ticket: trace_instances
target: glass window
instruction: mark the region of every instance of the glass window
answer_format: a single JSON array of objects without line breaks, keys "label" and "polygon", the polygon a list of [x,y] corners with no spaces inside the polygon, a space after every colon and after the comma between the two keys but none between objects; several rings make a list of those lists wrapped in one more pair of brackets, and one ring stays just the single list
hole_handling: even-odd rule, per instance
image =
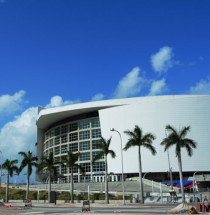
[{"label": "glass window", "polygon": [[90,175],[84,175],[86,176],[81,175],[80,178],[80,182],[90,182],[91,180],[91,179]]},{"label": "glass window", "polygon": [[61,165],[61,174],[66,174],[67,172],[67,167],[65,165]]},{"label": "glass window", "polygon": [[48,147],[48,140],[45,144],[46,150]]},{"label": "glass window", "polygon": [[89,160],[90,160],[90,152],[84,152],[86,153],[81,153],[79,157],[80,161]]},{"label": "glass window", "polygon": [[53,145],[54,140],[52,138],[50,141],[50,147],[54,146]]},{"label": "glass window", "polygon": [[68,132],[68,128],[67,125],[63,125],[65,126],[61,126],[61,133],[63,134]]},{"label": "glass window", "polygon": [[67,135],[62,135],[61,138],[61,143],[66,143],[67,141]]},{"label": "glass window", "polygon": [[56,174],[60,174],[60,166],[56,166],[55,169]]},{"label": "glass window", "polygon": [[73,133],[69,134],[69,142],[77,141],[78,139],[78,133]]},{"label": "glass window", "polygon": [[90,121],[88,120],[83,121],[79,122],[79,129],[86,129],[90,128]]},{"label": "glass window", "polygon": [[[97,155],[102,151],[93,151],[92,154],[92,159],[94,159],[96,155]],[[103,156],[99,159],[104,159],[104,155],[101,155]]]},{"label": "glass window", "polygon": [[[78,176],[76,175],[74,176],[73,177],[74,182],[76,182],[77,184],[78,180]],[[69,176],[69,178],[70,178],[70,177]]]},{"label": "glass window", "polygon": [[60,135],[60,127],[56,128],[55,129],[55,136]]},{"label": "glass window", "polygon": [[67,176],[62,177],[60,179],[62,184],[63,183],[67,183],[68,181],[67,180]]},{"label": "glass window", "polygon": [[72,132],[70,131],[74,131],[78,130],[78,123],[71,123],[69,126],[69,131]]},{"label": "glass window", "polygon": [[92,140],[92,149],[99,149],[99,146],[98,146],[101,142],[100,138],[99,140]]},{"label": "glass window", "polygon": [[49,132],[50,138],[54,136],[54,130],[52,130]]},{"label": "glass window", "polygon": [[80,140],[86,139],[90,139],[90,131],[83,131],[79,133],[79,136]]},{"label": "glass window", "polygon": [[75,166],[73,168],[73,173],[78,173],[78,168],[79,167]]},{"label": "glass window", "polygon": [[60,157],[56,157],[54,158],[55,162],[59,162],[60,161]]},{"label": "glass window", "polygon": [[90,172],[90,163],[81,163],[80,166],[82,167],[84,172]]},{"label": "glass window", "polygon": [[93,130],[92,131],[92,138],[97,138],[101,137],[101,130],[99,129],[95,129]]},{"label": "glass window", "polygon": [[105,162],[97,162],[93,163],[93,172],[104,171],[105,171]]},{"label": "glass window", "polygon": [[74,152],[78,151],[78,143],[71,143],[73,144],[69,144],[69,151]]},{"label": "glass window", "polygon": [[61,162],[64,162],[66,160],[67,156],[61,156]]},{"label": "glass window", "polygon": [[84,141],[86,142],[82,142],[78,143],[80,144],[80,151],[89,150],[90,150],[90,142],[88,141]]},{"label": "glass window", "polygon": [[92,128],[99,127],[100,127],[100,123],[98,117],[97,119],[93,119],[91,120]]},{"label": "glass window", "polygon": [[49,137],[49,132],[47,132],[45,136],[45,140],[49,139],[50,135]]},{"label": "glass window", "polygon": [[56,137],[55,140],[55,145],[61,144],[60,143],[60,137]]},{"label": "glass window", "polygon": [[62,145],[61,148],[61,153],[66,153],[67,151],[67,145]]},{"label": "glass window", "polygon": [[60,153],[60,147],[55,147],[55,155],[56,155]]},{"label": "glass window", "polygon": [[50,148],[49,153],[53,153],[53,148]]}]

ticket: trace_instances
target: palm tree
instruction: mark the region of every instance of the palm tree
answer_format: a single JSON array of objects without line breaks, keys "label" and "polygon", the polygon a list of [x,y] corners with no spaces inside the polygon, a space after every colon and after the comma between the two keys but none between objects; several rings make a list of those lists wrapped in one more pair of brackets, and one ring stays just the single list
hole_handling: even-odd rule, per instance
[{"label": "palm tree", "polygon": [[9,200],[9,177],[13,177],[14,170],[16,173],[20,173],[18,172],[18,168],[15,164],[19,163],[18,162],[18,160],[17,159],[13,160],[11,160],[5,159],[7,160],[3,163],[2,168],[7,170],[7,179],[6,194],[6,202],[10,201]]},{"label": "palm tree", "polygon": [[142,174],[142,170],[141,151],[141,147],[144,147],[150,150],[153,156],[154,155],[157,153],[153,145],[152,147],[152,143],[155,138],[155,136],[151,133],[146,133],[144,136],[142,129],[137,125],[135,125],[135,127],[133,131],[128,130],[123,132],[129,136],[128,143],[127,141],[125,148],[124,146],[124,150],[127,151],[129,148],[137,146],[138,148],[138,154],[139,172],[140,190],[140,201],[143,205],[144,203],[143,191]]},{"label": "palm tree", "polygon": [[105,161],[105,200],[108,205],[109,203],[109,197],[108,193],[109,195],[108,188],[108,168],[107,157],[109,153],[113,159],[114,157],[115,159],[116,155],[114,151],[109,149],[110,148],[111,138],[111,137],[107,140],[102,137],[101,136],[101,140],[100,143],[96,146],[98,146],[98,150],[99,149],[102,151],[98,153],[100,154],[97,154],[93,160],[93,163],[97,160],[101,159],[104,155]]},{"label": "palm tree", "polygon": [[71,192],[70,190],[71,199],[71,203],[74,203],[74,187],[73,172],[73,168],[75,167],[79,168],[83,173],[83,169],[79,164],[75,163],[78,162],[78,159],[80,155],[80,153],[73,153],[70,151],[68,151],[67,154],[66,158],[63,161],[69,169],[69,171],[71,174],[70,188]]},{"label": "palm tree", "polygon": [[37,171],[39,172],[44,170],[45,171],[48,173],[48,201],[50,204],[51,200],[50,196],[51,190],[51,179],[53,174],[56,175],[56,164],[58,164],[61,162],[55,162],[54,159],[53,152],[50,152],[48,157],[43,157],[41,162],[42,163],[38,164],[38,168]]},{"label": "palm tree", "polygon": [[38,158],[37,157],[32,155],[32,152],[28,151],[28,153],[22,152],[17,153],[23,156],[23,160],[22,160],[19,170],[19,174],[27,165],[27,186],[26,199],[29,199],[29,191],[30,177],[32,173],[32,169],[33,165],[35,167],[37,166],[37,162]]},{"label": "palm tree", "polygon": [[167,151],[170,147],[174,145],[175,147],[175,153],[178,160],[179,173],[180,177],[181,188],[182,196],[182,203],[185,203],[185,198],[183,180],[182,167],[181,152],[181,148],[185,148],[186,149],[189,156],[191,157],[192,155],[192,148],[196,148],[197,143],[193,140],[185,137],[190,130],[190,126],[184,127],[180,130],[178,131],[173,127],[169,125],[167,125],[166,128],[166,130],[170,132],[168,136],[169,137],[164,138],[160,145],[165,145],[164,151]]}]

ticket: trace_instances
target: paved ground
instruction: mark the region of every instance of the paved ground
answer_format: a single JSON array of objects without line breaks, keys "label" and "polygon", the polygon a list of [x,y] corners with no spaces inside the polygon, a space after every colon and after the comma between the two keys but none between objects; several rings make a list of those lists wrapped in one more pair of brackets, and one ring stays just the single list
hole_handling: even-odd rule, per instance
[{"label": "paved ground", "polygon": [[33,204],[33,205],[32,209],[24,209],[24,204],[22,203],[10,203],[11,207],[5,208],[0,208],[0,214],[21,214],[25,215],[34,214],[50,214],[54,215],[59,214],[59,215],[76,214],[78,215],[86,213],[101,214],[99,215],[108,214],[115,214],[131,215],[140,214],[144,215],[165,214],[173,214],[168,212],[168,211],[176,206],[175,204],[147,204],[143,205],[135,204],[128,204],[124,206],[125,205],[119,204],[97,204],[95,203],[91,204],[91,211],[89,212],[81,212],[82,206],[82,204],[68,204],[70,203],[64,204],[55,205],[53,204]]}]

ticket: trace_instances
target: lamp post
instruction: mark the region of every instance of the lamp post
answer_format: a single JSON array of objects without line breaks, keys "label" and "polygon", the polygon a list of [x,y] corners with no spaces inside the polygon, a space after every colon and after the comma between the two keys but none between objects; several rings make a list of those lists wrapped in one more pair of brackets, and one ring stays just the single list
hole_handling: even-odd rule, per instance
[{"label": "lamp post", "polygon": [[120,137],[121,145],[121,159],[122,173],[122,180],[121,178],[122,183],[123,195],[123,205],[125,205],[125,195],[124,180],[124,173],[123,162],[123,158],[122,143],[122,138],[120,132],[113,128],[109,131],[114,131],[118,133]]},{"label": "lamp post", "polygon": [[[170,186],[174,187],[173,186],[173,182],[172,173],[172,167],[170,165],[169,150],[167,150],[168,160],[169,168],[170,182]],[[167,138],[166,128],[165,130],[165,134],[166,138]]]},{"label": "lamp post", "polygon": [[194,172],[193,177],[193,191],[194,201],[195,203],[195,174],[198,172]]}]

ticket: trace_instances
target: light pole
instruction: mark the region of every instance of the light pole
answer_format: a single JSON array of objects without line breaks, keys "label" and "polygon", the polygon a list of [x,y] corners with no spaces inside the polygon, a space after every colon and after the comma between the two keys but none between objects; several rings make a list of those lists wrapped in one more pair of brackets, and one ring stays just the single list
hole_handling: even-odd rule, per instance
[{"label": "light pole", "polygon": [[123,195],[123,205],[125,205],[125,195],[124,180],[124,173],[123,162],[123,158],[122,143],[122,138],[120,132],[113,128],[109,131],[114,131],[118,133],[120,137],[121,145],[121,159],[122,173],[122,180],[121,178],[122,183]]},{"label": "light pole", "polygon": [[[174,187],[173,186],[173,182],[172,173],[172,167],[170,165],[169,150],[167,150],[168,158],[169,169],[170,179],[170,186]],[[165,134],[166,138],[167,138],[166,128],[165,130]]]},{"label": "light pole", "polygon": [[193,177],[193,191],[194,201],[195,203],[195,174],[198,172],[194,172]]}]

